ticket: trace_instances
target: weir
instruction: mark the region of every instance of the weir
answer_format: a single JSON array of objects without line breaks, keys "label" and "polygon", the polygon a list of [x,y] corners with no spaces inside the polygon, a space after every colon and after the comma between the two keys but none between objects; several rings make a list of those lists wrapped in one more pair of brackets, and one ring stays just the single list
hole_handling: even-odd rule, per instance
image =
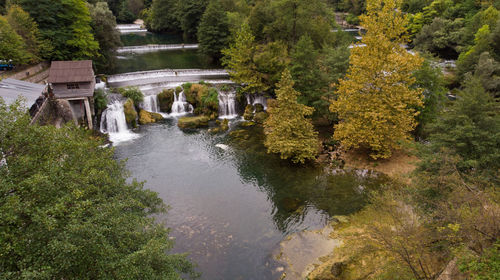
[{"label": "weir", "polygon": [[174,70],[170,69],[143,71],[112,75],[108,77],[108,86],[116,88],[130,86],[138,86],[158,83],[179,82],[195,82],[207,80],[213,80],[228,79],[229,75],[226,70],[218,69],[178,69]]},{"label": "weir", "polygon": [[197,44],[149,44],[149,45],[121,47],[117,49],[117,53],[142,53],[159,51],[166,50],[173,50],[194,49],[198,49],[199,45]]},{"label": "weir", "polygon": [[144,33],[148,32],[147,29],[142,28],[142,26],[138,24],[118,24],[116,27],[116,28],[119,32],[123,34],[130,33]]}]

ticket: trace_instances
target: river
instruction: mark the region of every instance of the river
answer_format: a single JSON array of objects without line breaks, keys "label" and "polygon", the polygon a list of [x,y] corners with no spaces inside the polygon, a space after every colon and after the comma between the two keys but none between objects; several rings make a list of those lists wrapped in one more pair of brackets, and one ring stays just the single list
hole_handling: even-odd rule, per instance
[{"label": "river", "polygon": [[[273,155],[267,154],[262,143],[263,138],[262,129],[257,127],[244,128],[246,137],[236,140],[227,133],[213,136],[206,129],[183,131],[176,126],[177,118],[168,118],[159,123],[141,126],[131,132],[136,136],[115,145],[116,160],[127,160],[126,166],[130,170],[132,177],[145,182],[145,188],[155,191],[170,208],[167,214],[159,216],[158,220],[171,228],[171,237],[175,238],[174,252],[189,252],[190,258],[198,265],[197,271],[201,273],[201,279],[253,279],[258,280],[279,279],[281,275],[280,264],[275,262],[273,252],[288,235],[308,229],[321,229],[336,215],[347,215],[360,209],[366,201],[368,191],[380,185],[384,178],[363,171],[343,172],[326,172],[322,167],[301,167],[293,166]],[[241,120],[235,119],[230,122],[230,131],[240,129]],[[160,53],[167,61],[171,52]],[[183,65],[179,68],[189,68]]]}]

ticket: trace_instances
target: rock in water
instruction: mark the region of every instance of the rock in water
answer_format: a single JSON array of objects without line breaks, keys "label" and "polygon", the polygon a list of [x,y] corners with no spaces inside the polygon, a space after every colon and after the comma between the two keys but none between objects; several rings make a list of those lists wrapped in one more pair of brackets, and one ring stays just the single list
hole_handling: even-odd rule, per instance
[{"label": "rock in water", "polygon": [[178,120],[178,127],[182,129],[197,128],[204,127],[208,127],[209,117],[203,116],[198,116],[194,117],[183,117]]},{"label": "rock in water", "polygon": [[216,144],[218,145],[214,145],[217,147],[224,150],[228,150],[229,148],[227,145],[223,144]]}]

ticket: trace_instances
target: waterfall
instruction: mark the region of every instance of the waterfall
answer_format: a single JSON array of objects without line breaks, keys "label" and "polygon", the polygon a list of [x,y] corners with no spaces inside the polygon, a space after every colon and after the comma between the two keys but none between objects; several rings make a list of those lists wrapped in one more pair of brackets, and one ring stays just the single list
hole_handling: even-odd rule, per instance
[{"label": "waterfall", "polygon": [[138,135],[131,132],[128,128],[126,121],[123,105],[120,101],[114,101],[113,103],[109,104],[106,110],[102,113],[100,127],[100,132],[109,134],[109,139],[115,144],[121,142],[130,140],[135,139]]},{"label": "waterfall", "polygon": [[218,96],[219,102],[219,117],[228,119],[235,118],[238,116],[236,110],[236,94],[233,90],[232,92],[219,92]]},{"label": "waterfall", "polygon": [[173,116],[177,116],[182,115],[188,113],[192,113],[194,109],[192,105],[188,103],[185,96],[183,91],[181,91],[178,95],[174,92],[174,103],[172,104],[171,111],[171,115]]},{"label": "waterfall", "polygon": [[149,95],[144,97],[144,100],[142,104],[142,108],[148,112],[159,113],[158,96],[156,95]]},{"label": "waterfall", "polygon": [[265,96],[261,95],[253,95],[247,94],[249,95],[246,95],[247,100],[247,104],[250,104],[254,106],[257,104],[259,104],[263,105],[264,109],[267,110],[267,99]]}]

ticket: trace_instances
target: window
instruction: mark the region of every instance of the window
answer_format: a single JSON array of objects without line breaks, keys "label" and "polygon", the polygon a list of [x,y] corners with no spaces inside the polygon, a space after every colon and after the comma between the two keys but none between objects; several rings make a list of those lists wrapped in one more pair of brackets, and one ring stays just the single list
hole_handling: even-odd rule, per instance
[{"label": "window", "polygon": [[67,85],[67,89],[79,89],[79,84],[77,83],[68,83]]}]

